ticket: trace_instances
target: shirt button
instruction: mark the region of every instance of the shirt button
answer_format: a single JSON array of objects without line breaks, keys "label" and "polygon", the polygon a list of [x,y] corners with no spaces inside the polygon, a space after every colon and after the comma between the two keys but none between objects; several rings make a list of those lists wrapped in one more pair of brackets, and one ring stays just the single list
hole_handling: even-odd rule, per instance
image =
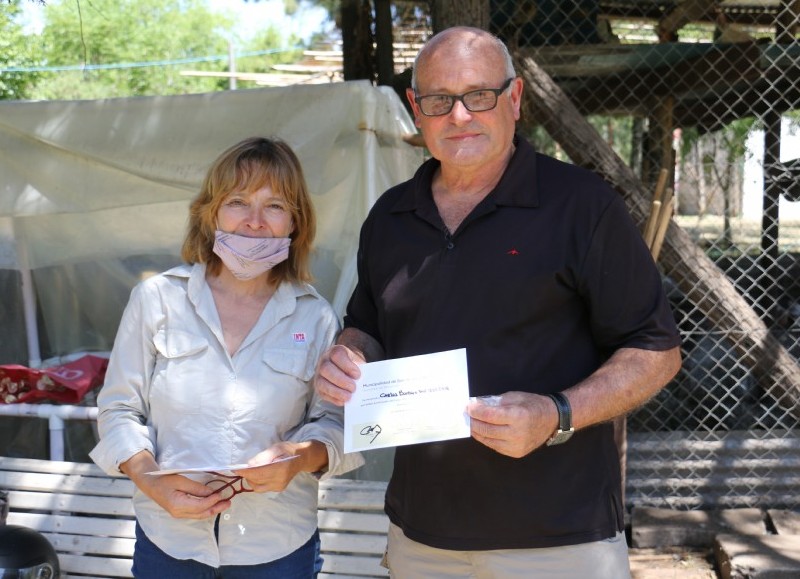
[{"label": "shirt button", "polygon": [[448,242],[447,246],[446,246],[448,250],[450,250],[454,248],[454,244],[451,240],[450,242]]},{"label": "shirt button", "polygon": [[231,516],[231,515],[227,513],[223,515],[223,519],[227,521],[228,520],[230,520]]}]

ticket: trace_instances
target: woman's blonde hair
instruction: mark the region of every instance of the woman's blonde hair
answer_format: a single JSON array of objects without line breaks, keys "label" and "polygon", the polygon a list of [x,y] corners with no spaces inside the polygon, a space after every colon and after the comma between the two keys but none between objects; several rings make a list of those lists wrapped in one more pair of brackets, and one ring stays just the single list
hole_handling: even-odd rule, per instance
[{"label": "woman's blonde hair", "polygon": [[315,214],[299,159],[289,145],[277,138],[250,137],[232,146],[216,159],[208,170],[199,193],[190,205],[188,231],[183,243],[181,253],[183,260],[190,264],[205,263],[212,276],[218,274],[223,263],[213,251],[218,210],[228,195],[233,192],[254,192],[266,186],[270,187],[273,193],[284,199],[290,212],[294,229],[290,235],[291,243],[288,259],[274,267],[270,272],[270,280],[277,285],[284,281],[306,282],[311,281],[310,256],[316,229]]}]

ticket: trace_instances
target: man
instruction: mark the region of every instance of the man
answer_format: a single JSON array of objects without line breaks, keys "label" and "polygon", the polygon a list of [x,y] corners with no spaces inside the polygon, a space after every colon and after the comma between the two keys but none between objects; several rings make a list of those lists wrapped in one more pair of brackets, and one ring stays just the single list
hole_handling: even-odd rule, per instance
[{"label": "man", "polygon": [[593,173],[538,154],[515,132],[523,87],[503,43],[480,29],[456,27],[434,36],[418,54],[408,97],[432,158],[423,164],[412,179],[387,191],[376,203],[362,227],[358,257],[358,283],[348,307],[343,333],[319,363],[315,387],[324,398],[343,405],[350,397],[362,363],[466,347],[471,396],[500,396],[499,403],[470,402],[471,438],[398,447],[385,503],[391,521],[387,557],[392,576],[403,578],[474,577],[629,578],[619,464],[611,421],[646,402],[674,376],[680,367],[679,336],[654,263],[620,196]]}]

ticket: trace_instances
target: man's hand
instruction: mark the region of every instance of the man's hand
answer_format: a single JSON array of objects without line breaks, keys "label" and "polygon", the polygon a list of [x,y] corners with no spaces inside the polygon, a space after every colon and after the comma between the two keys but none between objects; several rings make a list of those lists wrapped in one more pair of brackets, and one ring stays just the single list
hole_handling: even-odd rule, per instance
[{"label": "man's hand", "polygon": [[520,392],[509,392],[502,395],[500,405],[492,406],[479,402],[472,402],[467,406],[467,411],[471,418],[471,431],[473,438],[499,453],[515,458],[522,458],[545,443],[556,430],[558,423],[558,415],[554,404],[547,396]]},{"label": "man's hand", "polygon": [[314,380],[314,386],[320,397],[334,404],[341,406],[347,402],[356,388],[356,381],[361,375],[358,365],[365,363],[365,358],[344,345],[334,345],[323,354],[318,363]]}]

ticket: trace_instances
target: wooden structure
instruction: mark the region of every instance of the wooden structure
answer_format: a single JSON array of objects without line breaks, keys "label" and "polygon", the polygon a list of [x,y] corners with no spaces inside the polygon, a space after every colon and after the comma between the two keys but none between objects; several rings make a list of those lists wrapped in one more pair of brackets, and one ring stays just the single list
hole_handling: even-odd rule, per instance
[{"label": "wooden structure", "polygon": [[695,44],[676,43],[645,45],[612,45],[573,47],[551,47],[520,49],[520,54],[533,59],[560,87],[582,115],[623,115],[649,116],[655,104],[672,98],[671,117],[673,127],[698,127],[703,132],[716,130],[739,118],[750,116],[761,117],[771,111],[784,112],[797,108],[800,101],[800,44],[786,46],[750,42],[731,44],[701,43]]},{"label": "wooden structure", "polygon": [[[735,343],[737,354],[768,386],[774,382],[776,386],[780,405],[800,419],[800,367],[794,358],[769,331],[766,325],[724,274],[689,237],[687,233],[673,222],[668,226],[660,260],[684,293],[715,325],[721,331],[740,337]],[[554,81],[533,58],[518,53],[518,67],[526,83],[526,88],[532,92],[536,118],[577,164],[594,170],[614,186],[625,198],[634,219],[643,224],[650,212],[650,195],[633,172],[598,134]]]},{"label": "wooden structure", "polygon": [[[133,483],[124,476],[108,476],[94,464],[0,457],[0,491],[7,491],[10,508],[7,524],[24,526],[41,532],[54,546],[58,554],[63,577],[131,577],[131,560],[135,541],[134,534],[135,525],[132,503]],[[320,579],[351,579],[388,577],[388,571],[379,565],[385,549],[388,519],[383,512],[386,483],[334,479],[320,483],[319,496],[319,523],[324,563]]]}]

